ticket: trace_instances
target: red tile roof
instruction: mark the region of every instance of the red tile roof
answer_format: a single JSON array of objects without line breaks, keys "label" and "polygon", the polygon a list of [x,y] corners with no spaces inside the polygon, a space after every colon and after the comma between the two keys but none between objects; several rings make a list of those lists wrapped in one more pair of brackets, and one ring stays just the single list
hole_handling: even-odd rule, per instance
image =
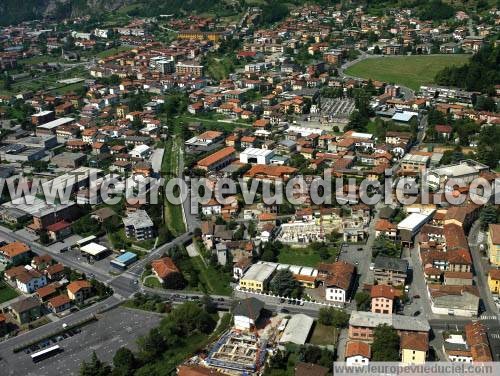
[{"label": "red tile roof", "polygon": [[467,344],[471,347],[471,352],[473,360],[477,362],[482,362],[493,361],[492,356],[489,344],[487,333],[487,329],[484,324],[477,321],[466,324],[464,328],[465,330],[465,335]]},{"label": "red tile roof", "polygon": [[0,247],[0,252],[4,253],[6,255],[10,258],[17,256],[29,251],[30,247],[24,243],[16,241]]},{"label": "red tile roof", "polygon": [[364,342],[358,341],[349,341],[346,346],[345,355],[346,358],[358,355],[360,355],[364,357],[369,358],[371,357],[371,350],[370,345]]},{"label": "red tile roof", "polygon": [[50,299],[48,302],[51,306],[55,308],[58,307],[62,306],[71,302],[71,301],[67,295],[59,295],[55,297]]},{"label": "red tile roof", "polygon": [[205,167],[209,167],[217,162],[229,157],[235,153],[236,149],[233,147],[229,146],[218,151],[204,158],[197,162],[197,165],[200,166]]},{"label": "red tile roof", "polygon": [[396,297],[400,297],[400,291],[391,286],[380,284],[381,285],[376,285],[372,286],[371,293],[371,299],[375,298],[382,297],[392,300]]},{"label": "red tile roof", "polygon": [[153,270],[154,270],[159,277],[163,279],[164,278],[170,274],[175,272],[179,273],[179,270],[173,261],[170,257],[166,257],[156,260],[152,261],[151,265]]},{"label": "red tile roof", "polygon": [[427,333],[410,333],[406,332],[401,334],[400,345],[401,349],[406,349],[420,351],[427,352],[429,348],[429,342]]},{"label": "red tile roof", "polygon": [[490,279],[495,280],[500,280],[500,269],[492,269],[488,271],[490,272],[489,273]]},{"label": "red tile roof", "polygon": [[89,288],[91,288],[91,285],[89,281],[85,280],[78,280],[72,282],[67,286],[67,290],[74,294],[75,294],[82,289]]}]

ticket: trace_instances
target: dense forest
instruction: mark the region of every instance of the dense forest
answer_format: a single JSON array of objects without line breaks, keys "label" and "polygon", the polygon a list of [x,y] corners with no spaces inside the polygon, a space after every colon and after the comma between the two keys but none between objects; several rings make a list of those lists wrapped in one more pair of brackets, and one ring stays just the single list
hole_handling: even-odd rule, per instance
[{"label": "dense forest", "polygon": [[[212,12],[220,16],[238,13],[256,3],[242,0],[93,0],[0,0],[0,25],[16,24],[22,21],[40,19],[47,16],[54,19],[58,19],[87,14],[97,14],[108,11],[114,11],[125,6],[129,8],[127,12],[128,16],[151,17],[161,14],[183,14]],[[290,0],[286,2],[278,0],[265,0],[259,3],[263,10],[263,22],[268,23],[278,21],[287,15],[289,6],[314,3],[324,6],[332,6],[341,4],[345,7],[356,5],[364,5],[370,14],[385,14],[389,9],[400,8],[409,8],[414,10],[416,15],[427,20],[441,20],[451,18],[458,9],[470,9],[479,10],[489,8],[489,0],[473,0],[446,2],[442,0],[353,0],[351,5],[341,0]]]},{"label": "dense forest", "polygon": [[493,94],[495,85],[500,83],[500,71],[498,68],[500,65],[500,46],[494,47],[490,45],[486,45],[479,52],[472,56],[469,63],[459,66],[446,67],[436,75],[435,82],[440,85],[459,87],[471,91],[480,91],[489,94]]}]

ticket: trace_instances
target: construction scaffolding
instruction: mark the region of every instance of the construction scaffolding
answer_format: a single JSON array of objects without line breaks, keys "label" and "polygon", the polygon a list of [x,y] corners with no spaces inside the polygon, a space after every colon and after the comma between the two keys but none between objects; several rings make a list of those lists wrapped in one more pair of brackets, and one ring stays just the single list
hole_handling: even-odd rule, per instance
[{"label": "construction scaffolding", "polygon": [[223,334],[210,350],[205,361],[208,365],[215,368],[236,371],[242,374],[246,374],[258,372],[265,360],[267,343],[266,339],[260,339],[256,336],[252,334],[242,333],[235,331],[230,331]]}]

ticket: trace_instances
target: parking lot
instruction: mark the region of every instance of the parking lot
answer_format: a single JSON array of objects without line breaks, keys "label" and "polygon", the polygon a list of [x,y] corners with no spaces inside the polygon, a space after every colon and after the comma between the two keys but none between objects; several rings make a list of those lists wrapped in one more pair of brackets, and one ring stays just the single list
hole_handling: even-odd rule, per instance
[{"label": "parking lot", "polygon": [[16,353],[9,351],[1,354],[0,366],[2,370],[2,375],[17,376],[42,376],[65,375],[77,375],[82,361],[89,360],[94,350],[102,361],[110,362],[116,351],[124,345],[132,350],[136,350],[136,339],[140,336],[146,334],[151,328],[156,327],[161,319],[161,315],[144,311],[134,310],[119,307],[105,313],[97,321],[82,327],[80,332],[69,335],[64,338],[55,338],[50,340],[49,346],[57,344],[62,348],[62,352],[35,364],[31,359],[30,353],[23,351]]}]

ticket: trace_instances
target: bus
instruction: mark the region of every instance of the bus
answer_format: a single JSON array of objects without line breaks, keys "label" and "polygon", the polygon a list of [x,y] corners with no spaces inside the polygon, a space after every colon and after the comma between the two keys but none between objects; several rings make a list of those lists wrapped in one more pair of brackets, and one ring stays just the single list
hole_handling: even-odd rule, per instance
[{"label": "bus", "polygon": [[35,363],[43,360],[55,355],[60,352],[62,351],[62,350],[59,345],[56,345],[49,347],[32,354],[31,355],[32,361]]}]

